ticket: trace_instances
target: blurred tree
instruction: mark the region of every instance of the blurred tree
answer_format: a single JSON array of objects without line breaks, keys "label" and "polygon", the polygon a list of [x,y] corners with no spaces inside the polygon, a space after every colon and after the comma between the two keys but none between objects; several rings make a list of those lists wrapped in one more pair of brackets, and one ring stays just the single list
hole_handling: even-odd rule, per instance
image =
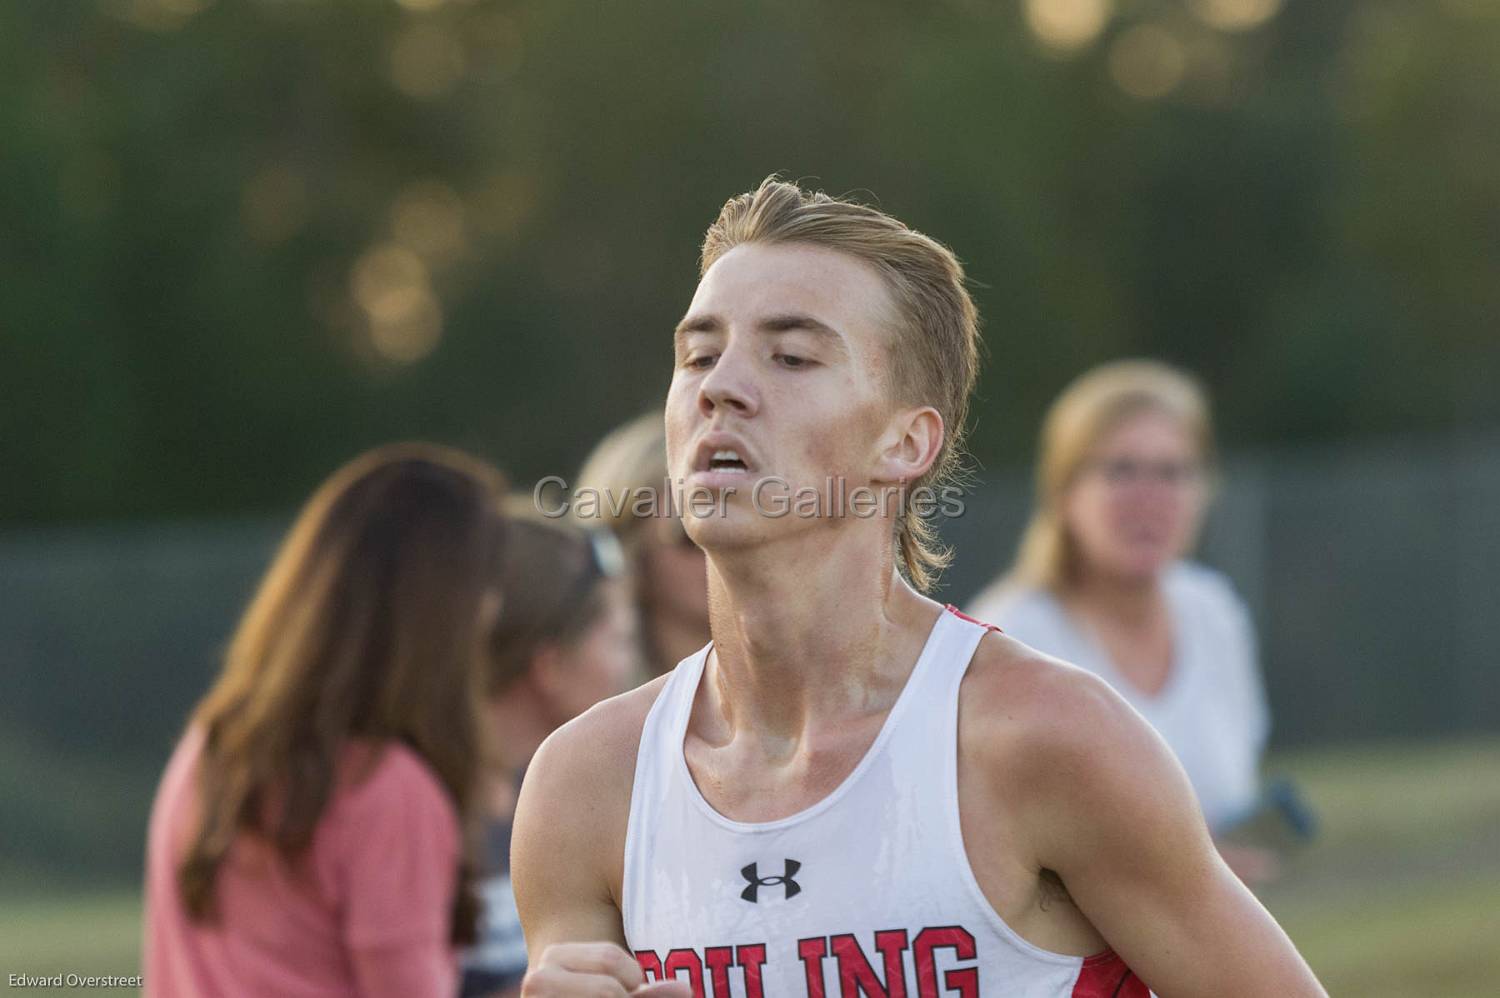
[{"label": "blurred tree", "polygon": [[520,479],[570,470],[604,429],[662,396],[669,373],[667,331],[692,292],[697,241],[722,200],[776,170],[836,192],[862,193],[956,248],[974,278],[991,350],[972,446],[984,466],[1024,460],[1044,404],[1082,366],[1120,354],[1151,353],[1194,367],[1216,392],[1230,444],[1500,422],[1500,279],[1500,7],[1489,1],[1282,4],[1277,0],[1031,0],[1015,5],[959,0],[918,8],[902,3],[561,3],[469,0],[104,0],[91,4],[21,4],[0,8],[0,520],[18,522],[283,510],[350,452],[394,436],[436,437],[487,452]]}]

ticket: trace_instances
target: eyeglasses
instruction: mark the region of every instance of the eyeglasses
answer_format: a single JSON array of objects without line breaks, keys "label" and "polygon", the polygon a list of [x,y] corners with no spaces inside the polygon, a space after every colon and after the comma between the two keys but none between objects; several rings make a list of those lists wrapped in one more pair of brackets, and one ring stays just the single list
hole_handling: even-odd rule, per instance
[{"label": "eyeglasses", "polygon": [[1148,481],[1174,487],[1181,487],[1198,483],[1204,474],[1200,463],[1195,461],[1177,462],[1168,461],[1154,462],[1140,461],[1128,458],[1089,461],[1088,468],[1095,471],[1111,486],[1126,486],[1144,481]]}]

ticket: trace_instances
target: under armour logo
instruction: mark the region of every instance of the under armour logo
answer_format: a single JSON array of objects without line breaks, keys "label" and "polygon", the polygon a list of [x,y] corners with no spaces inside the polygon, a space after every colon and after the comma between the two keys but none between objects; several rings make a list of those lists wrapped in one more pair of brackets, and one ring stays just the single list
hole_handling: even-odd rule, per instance
[{"label": "under armour logo", "polygon": [[784,871],[783,875],[761,878],[758,874],[758,864],[753,862],[742,868],[741,873],[749,885],[740,893],[743,900],[758,904],[758,892],[761,887],[781,885],[785,890],[785,897],[789,899],[801,892],[800,886],[793,878],[802,865],[793,859],[784,859]]}]

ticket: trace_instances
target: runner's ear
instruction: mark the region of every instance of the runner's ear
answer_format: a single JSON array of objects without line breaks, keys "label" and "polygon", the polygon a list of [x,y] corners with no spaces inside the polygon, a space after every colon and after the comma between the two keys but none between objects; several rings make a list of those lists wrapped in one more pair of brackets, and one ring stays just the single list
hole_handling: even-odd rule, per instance
[{"label": "runner's ear", "polygon": [[872,476],[875,482],[909,483],[921,478],[933,465],[941,451],[945,435],[942,416],[931,406],[901,409],[893,414],[885,432],[877,444],[876,464]]}]

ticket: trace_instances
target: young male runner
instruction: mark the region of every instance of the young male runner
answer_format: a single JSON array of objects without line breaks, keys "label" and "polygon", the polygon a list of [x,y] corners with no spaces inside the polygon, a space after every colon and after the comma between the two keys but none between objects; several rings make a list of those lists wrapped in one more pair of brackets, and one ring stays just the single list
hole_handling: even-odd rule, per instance
[{"label": "young male runner", "polygon": [[938,482],[953,465],[977,366],[977,320],[957,261],[945,248],[875,210],[771,181],[727,203],[704,243],[701,282],[675,337],[676,369],[665,409],[671,474],[719,501],[707,515],[685,517],[688,533],[708,553],[712,643],[664,677],[598,707],[557,732],[534,758],[517,812],[512,873],[532,961],[523,995],[671,995],[719,998],[1145,995],[1145,981],[1161,996],[1298,996],[1324,993],[1286,936],[1217,856],[1183,772],[1148,726],[1103,683],[922,597],[900,572],[921,584],[942,560],[914,509],[855,500],[862,487],[883,497]]}]

